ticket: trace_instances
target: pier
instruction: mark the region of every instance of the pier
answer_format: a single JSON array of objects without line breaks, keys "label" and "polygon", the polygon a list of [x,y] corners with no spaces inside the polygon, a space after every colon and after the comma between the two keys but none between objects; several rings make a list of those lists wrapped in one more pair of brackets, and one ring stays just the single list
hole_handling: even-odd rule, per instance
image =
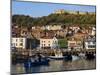
[{"label": "pier", "polygon": [[[23,49],[24,50],[20,49],[22,50],[19,49],[15,51],[12,51],[12,54],[16,54],[17,55],[18,54],[26,56],[31,56],[37,54],[37,53],[42,54],[46,56],[49,56],[54,54],[54,49],[43,49],[35,50],[37,49],[31,50],[29,50]],[[80,54],[91,55],[95,55],[96,54],[96,50],[84,50],[86,49],[80,50],[72,50],[68,51],[67,49],[61,49],[60,51],[65,55],[69,54],[72,55],[77,55],[78,56]],[[57,52],[57,49],[56,50]]]}]

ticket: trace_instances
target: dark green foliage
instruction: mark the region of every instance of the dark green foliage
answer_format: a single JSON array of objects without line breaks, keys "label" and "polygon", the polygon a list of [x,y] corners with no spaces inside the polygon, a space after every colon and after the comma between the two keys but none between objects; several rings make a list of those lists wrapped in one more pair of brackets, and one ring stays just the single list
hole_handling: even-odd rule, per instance
[{"label": "dark green foliage", "polygon": [[65,39],[59,39],[58,42],[58,44],[60,48],[67,48],[67,40]]},{"label": "dark green foliage", "polygon": [[24,26],[30,26],[28,27],[39,25],[39,26],[51,24],[66,24],[64,25],[73,24],[79,24],[79,25],[83,24],[87,24],[91,25],[89,24],[95,25],[96,23],[96,15],[92,15],[88,14],[83,15],[77,14],[78,15],[70,14],[66,14],[68,13],[64,14],[51,14],[47,16],[39,17],[34,17],[34,18],[29,16],[21,15],[13,15],[12,18],[12,23],[16,23],[17,25]]}]

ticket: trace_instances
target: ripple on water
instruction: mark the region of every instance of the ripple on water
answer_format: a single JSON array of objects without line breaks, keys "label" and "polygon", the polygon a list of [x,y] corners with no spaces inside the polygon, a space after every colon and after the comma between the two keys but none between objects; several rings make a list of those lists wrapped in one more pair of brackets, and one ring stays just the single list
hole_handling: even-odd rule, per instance
[{"label": "ripple on water", "polygon": [[[95,69],[96,67],[96,60],[95,59],[91,60],[82,59],[78,57],[74,56],[73,55],[73,60],[71,61],[55,60],[51,60],[49,63],[49,66],[41,66],[33,67],[30,69],[30,73],[39,72],[47,72],[56,71],[60,71],[67,70],[65,71],[72,70],[78,70],[91,69]],[[25,70],[24,66],[22,65],[24,64],[20,64],[18,65],[14,66],[16,65],[12,65],[12,67],[11,70],[12,68],[11,72],[14,73],[26,73]]]}]

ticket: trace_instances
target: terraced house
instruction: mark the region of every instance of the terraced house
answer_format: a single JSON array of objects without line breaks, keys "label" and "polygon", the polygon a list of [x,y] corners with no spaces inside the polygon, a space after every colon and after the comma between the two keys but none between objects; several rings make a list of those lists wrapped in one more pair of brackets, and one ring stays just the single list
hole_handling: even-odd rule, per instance
[{"label": "terraced house", "polygon": [[13,37],[11,41],[13,41],[11,43],[11,47],[13,47],[22,49],[26,49],[26,38],[22,37]]},{"label": "terraced house", "polygon": [[55,37],[49,37],[45,36],[47,37],[40,38],[40,48],[49,49],[59,48],[58,47],[58,39]]},{"label": "terraced house", "polygon": [[73,38],[70,40],[68,40],[68,49],[71,50],[81,50],[83,48],[83,44],[81,40],[77,40]]},{"label": "terraced house", "polygon": [[84,40],[85,48],[85,49],[90,50],[95,50],[96,48],[96,40],[95,36],[89,36],[88,38]]}]

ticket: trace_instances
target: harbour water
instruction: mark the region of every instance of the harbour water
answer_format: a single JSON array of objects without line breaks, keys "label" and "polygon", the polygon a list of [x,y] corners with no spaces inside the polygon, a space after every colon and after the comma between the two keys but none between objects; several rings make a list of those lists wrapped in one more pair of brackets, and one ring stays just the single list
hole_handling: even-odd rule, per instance
[{"label": "harbour water", "polygon": [[49,65],[46,65],[42,66],[44,65],[39,66],[35,66],[28,69],[25,69],[24,65],[23,67],[23,64],[12,65],[11,69],[11,73],[15,74],[16,72],[16,74],[23,73],[35,73],[46,72],[50,72],[63,71],[67,71],[80,70],[84,70],[95,69],[96,67],[96,59],[86,60],[88,59],[82,58],[76,58],[76,57],[71,61],[57,60],[50,60]]}]

